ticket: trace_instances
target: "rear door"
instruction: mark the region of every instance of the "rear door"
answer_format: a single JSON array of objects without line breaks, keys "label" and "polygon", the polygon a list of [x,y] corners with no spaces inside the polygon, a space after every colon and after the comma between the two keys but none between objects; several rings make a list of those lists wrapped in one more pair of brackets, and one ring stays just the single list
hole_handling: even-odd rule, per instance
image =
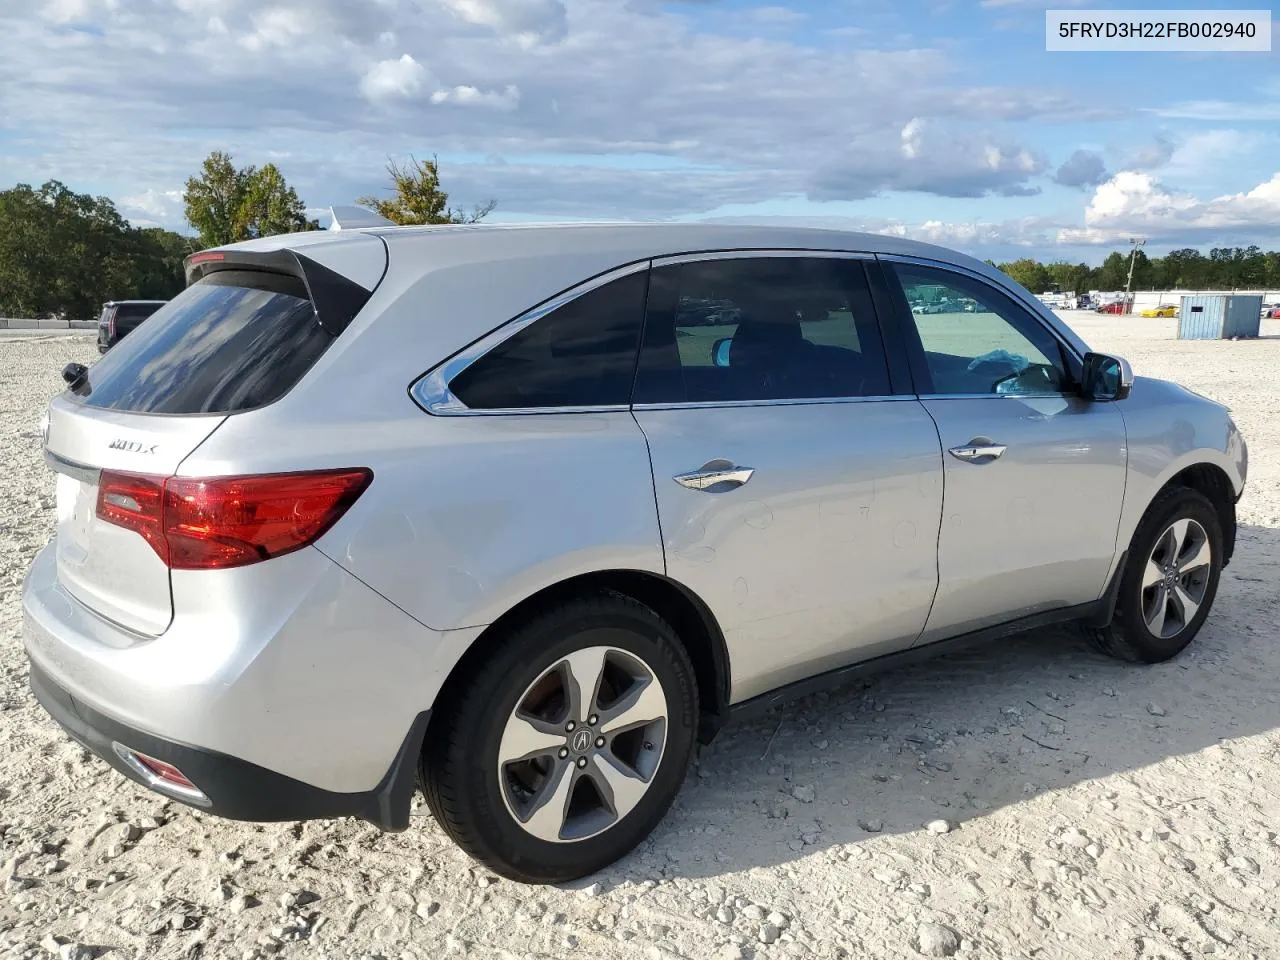
[{"label": "rear door", "polygon": [[922,642],[1098,599],[1114,556],[1128,463],[1124,419],[1115,404],[1086,401],[1074,387],[1078,373],[1068,350],[1041,320],[983,279],[934,264],[895,262],[885,265],[901,287],[900,309],[922,403],[937,424],[943,451],[945,499],[939,545],[939,588]]},{"label": "rear door", "polygon": [[738,254],[699,257],[652,267],[644,341],[634,395],[634,414],[648,440],[668,574],[705,600],[725,633],[732,666],[732,700],[739,701],[825,670],[911,645],[923,628],[936,585],[936,550],[941,501],[941,457],[935,425],[914,397],[894,393],[862,261],[815,254]]},{"label": "rear door", "polygon": [[114,482],[122,472],[160,480],[172,475],[183,460],[230,415],[271,403],[287,392],[335,339],[320,324],[304,278],[265,270],[220,269],[195,282],[92,367],[84,381],[51,403],[45,457],[57,475],[56,557],[59,582],[71,596],[111,621],[143,635],[162,634],[173,616],[168,564],[143,534],[102,518],[113,509],[139,513],[145,506]]}]

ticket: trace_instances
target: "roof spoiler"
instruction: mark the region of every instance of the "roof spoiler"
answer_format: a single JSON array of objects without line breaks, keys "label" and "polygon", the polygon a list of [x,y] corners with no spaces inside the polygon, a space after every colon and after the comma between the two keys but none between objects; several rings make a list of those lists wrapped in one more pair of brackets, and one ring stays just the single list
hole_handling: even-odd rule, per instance
[{"label": "roof spoiler", "polygon": [[188,286],[213,273],[228,270],[259,271],[296,277],[303,282],[316,312],[317,321],[323,330],[336,337],[343,331],[372,295],[371,291],[322,264],[292,250],[284,249],[269,251],[215,250],[193,253],[183,262]]},{"label": "roof spoiler", "polygon": [[338,230],[374,227],[394,226],[394,222],[364,207],[352,205],[338,206],[334,205],[330,209],[332,220],[329,230]]}]

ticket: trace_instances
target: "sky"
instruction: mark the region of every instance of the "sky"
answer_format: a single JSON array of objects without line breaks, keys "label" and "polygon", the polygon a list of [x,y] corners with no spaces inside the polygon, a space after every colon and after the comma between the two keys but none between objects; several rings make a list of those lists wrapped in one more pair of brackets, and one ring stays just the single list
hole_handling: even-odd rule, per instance
[{"label": "sky", "polygon": [[[1046,53],[1044,8],[1102,6],[1083,0],[593,0],[0,0],[0,185],[58,179],[78,191],[110,196],[132,222],[183,230],[182,185],[212,149],[227,150],[239,164],[275,163],[316,210],[385,189],[387,158],[439,156],[443,183],[458,206],[498,201],[493,220],[592,219],[737,220],[809,224],[908,235],[999,260],[1021,256],[1094,262],[1139,235],[1153,254],[1183,246],[1280,246],[1280,44],[1270,53]],[[1108,0],[1106,7],[1181,9],[1225,4]]]}]

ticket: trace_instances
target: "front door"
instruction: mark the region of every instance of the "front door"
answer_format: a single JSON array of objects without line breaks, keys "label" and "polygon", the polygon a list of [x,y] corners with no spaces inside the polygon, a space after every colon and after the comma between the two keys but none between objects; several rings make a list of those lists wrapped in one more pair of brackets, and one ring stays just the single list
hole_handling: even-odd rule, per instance
[{"label": "front door", "polygon": [[945,497],[939,545],[939,590],[921,643],[1038,613],[1093,601],[1102,594],[1114,554],[1126,475],[1127,453],[1124,421],[1115,403],[1086,401],[1075,392],[1063,345],[1043,322],[984,280],[935,267],[899,262],[886,265],[900,283],[910,311],[908,338],[922,402],[936,423],[943,451]]},{"label": "front door", "polygon": [[724,631],[731,660],[733,702],[856,660],[910,646],[923,628],[936,586],[936,549],[941,502],[941,454],[934,424],[919,401],[891,390],[878,326],[861,260],[837,257],[733,254],[654,267],[651,276],[646,331],[635,391],[634,415],[648,440],[668,574],[704,599]]}]

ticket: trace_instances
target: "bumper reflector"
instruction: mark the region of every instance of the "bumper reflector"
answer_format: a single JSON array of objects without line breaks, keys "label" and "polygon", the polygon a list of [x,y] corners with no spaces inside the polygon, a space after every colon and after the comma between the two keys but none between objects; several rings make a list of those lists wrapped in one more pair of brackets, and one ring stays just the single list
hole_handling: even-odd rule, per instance
[{"label": "bumper reflector", "polygon": [[115,741],[112,746],[116,754],[148,784],[152,789],[179,797],[188,802],[204,806],[212,805],[210,799],[189,779],[176,766],[133,750]]}]

